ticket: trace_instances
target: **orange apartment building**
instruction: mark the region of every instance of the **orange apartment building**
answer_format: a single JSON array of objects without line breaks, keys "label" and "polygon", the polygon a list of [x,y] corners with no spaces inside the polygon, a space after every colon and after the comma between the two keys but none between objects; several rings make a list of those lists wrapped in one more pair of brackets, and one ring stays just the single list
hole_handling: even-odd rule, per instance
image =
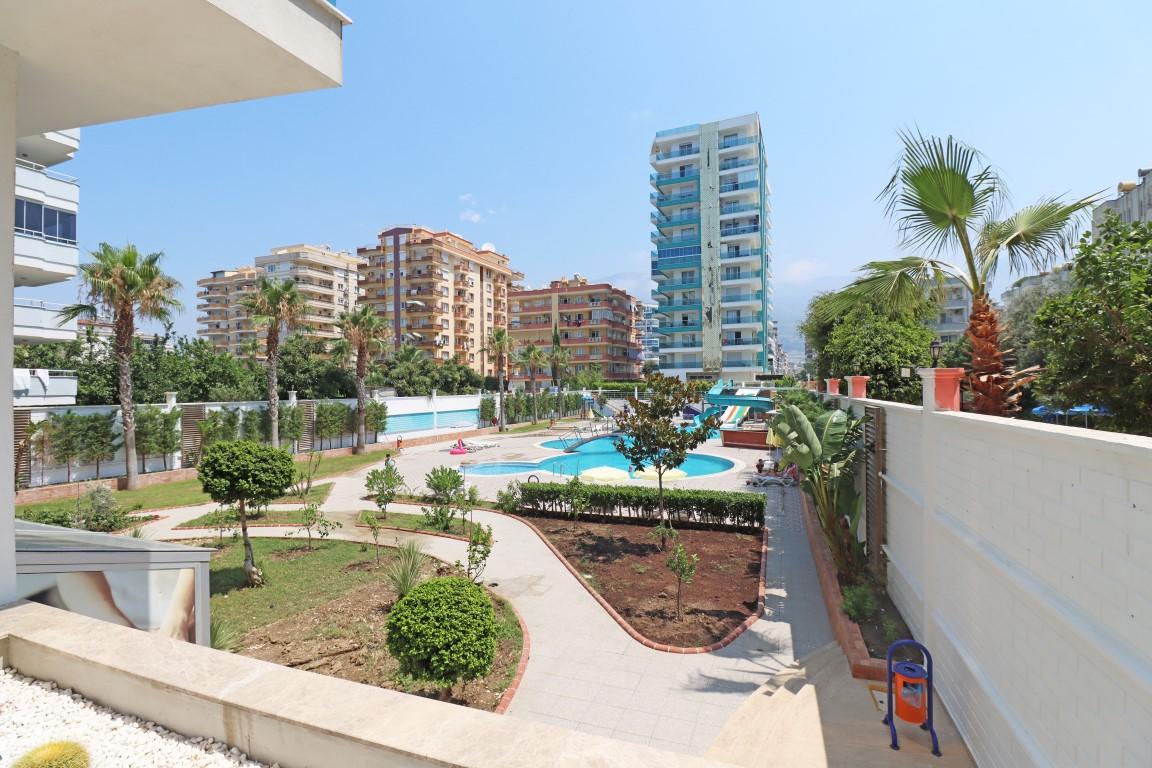
[{"label": "orange apartment building", "polygon": [[455,233],[414,226],[390,228],[380,233],[378,245],[356,249],[362,261],[360,269],[361,302],[371,305],[393,328],[393,344],[397,348],[406,343],[416,346],[434,359],[444,361],[454,357],[485,377],[495,375],[495,361],[484,352],[486,339],[493,328],[509,328],[509,292],[512,284],[524,276],[510,267],[508,257],[492,250],[478,249],[469,241]]},{"label": "orange apartment building", "polygon": [[[559,332],[561,347],[569,352],[570,371],[578,373],[598,365],[603,380],[635,380],[641,377],[642,359],[640,338],[643,318],[643,305],[638,299],[607,283],[591,283],[577,274],[572,277],[552,281],[547,288],[514,291],[511,296],[511,328],[514,350],[533,343],[548,350],[552,348],[554,328]],[[511,380],[523,384],[528,378],[526,370],[516,370]],[[548,379],[550,370],[538,372],[538,384]]]}]

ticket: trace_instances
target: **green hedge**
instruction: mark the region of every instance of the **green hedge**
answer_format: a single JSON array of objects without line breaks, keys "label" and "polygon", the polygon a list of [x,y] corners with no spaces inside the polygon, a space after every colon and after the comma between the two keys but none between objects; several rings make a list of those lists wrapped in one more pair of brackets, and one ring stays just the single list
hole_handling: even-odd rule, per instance
[{"label": "green hedge", "polygon": [[[695,523],[721,527],[758,528],[763,524],[765,497],[759,494],[725,491],[677,489],[665,489],[664,496],[666,512],[674,523]],[[626,521],[655,521],[659,518],[657,489],[643,486],[631,486],[587,484],[589,505],[588,513],[609,518],[620,518]],[[552,515],[566,514],[566,484],[526,482],[520,486],[522,508],[529,512]]]}]

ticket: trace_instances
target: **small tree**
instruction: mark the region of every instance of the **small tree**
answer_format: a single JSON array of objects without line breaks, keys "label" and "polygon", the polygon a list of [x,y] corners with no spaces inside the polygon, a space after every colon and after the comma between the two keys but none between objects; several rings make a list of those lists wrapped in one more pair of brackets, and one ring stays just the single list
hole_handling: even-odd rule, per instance
[{"label": "small tree", "polygon": [[712,431],[718,427],[718,420],[713,416],[703,419],[699,426],[689,429],[679,429],[673,421],[680,417],[686,407],[698,399],[694,386],[675,378],[656,373],[645,380],[650,396],[646,401],[628,397],[629,411],[616,417],[617,425],[624,435],[613,440],[617,450],[628,459],[633,469],[639,472],[650,466],[656,473],[658,484],[658,504],[661,521],[669,522],[664,507],[663,477],[668,470],[678,467],[686,461],[688,452],[706,441]]},{"label": "small tree", "polygon": [[322,453],[314,451],[310,453],[305,462],[295,462],[294,479],[291,492],[304,504],[308,503],[309,497],[311,493],[315,476],[322,462]]},{"label": "small tree", "polygon": [[676,618],[679,622],[681,615],[682,591],[684,584],[691,584],[696,573],[699,558],[697,554],[687,554],[682,543],[677,541],[667,561],[667,568],[677,577],[676,610]]},{"label": "small tree", "polygon": [[667,540],[678,541],[679,537],[678,531],[665,521],[662,520],[648,532],[648,537],[659,541],[659,548],[662,552],[666,550]]},{"label": "small tree", "polygon": [[365,422],[366,420],[366,433],[371,436],[370,442],[376,442],[378,434],[385,432],[387,428],[388,413],[387,404],[370,399],[366,405]]},{"label": "small tree", "polygon": [[116,420],[115,411],[106,414],[94,413],[82,417],[80,456],[81,461],[96,464],[96,478],[100,479],[102,462],[113,459],[120,446],[120,440],[115,426]]},{"label": "small tree", "polygon": [[579,516],[585,512],[589,505],[589,495],[588,488],[575,474],[565,485],[565,499],[573,525],[573,532],[575,532]]},{"label": "small tree", "polygon": [[453,468],[442,466],[433,469],[425,475],[425,482],[433,501],[449,503],[455,495],[463,489],[464,482],[461,473]]},{"label": "small tree", "polygon": [[201,453],[216,442],[236,440],[239,434],[240,412],[238,408],[223,407],[220,409],[206,413],[204,419],[197,424],[201,437]]},{"label": "small tree", "polygon": [[313,533],[322,540],[328,537],[333,529],[342,527],[342,523],[328,519],[318,504],[305,504],[302,512],[301,529],[307,536],[307,543],[306,547],[308,551],[313,550],[312,541]]},{"label": "small tree", "polygon": [[466,560],[463,566],[458,560],[456,565],[463,570],[468,579],[475,583],[479,583],[485,570],[495,542],[491,525],[483,526],[472,524],[469,528]]},{"label": "small tree", "polygon": [[366,477],[366,490],[373,499],[378,509],[378,517],[387,518],[387,507],[395,498],[397,494],[404,484],[404,479],[395,466],[389,464],[382,468],[371,470]]},{"label": "small tree", "polygon": [[389,652],[399,663],[400,671],[416,680],[430,683],[441,688],[443,697],[448,699],[455,685],[487,675],[495,657],[497,631],[494,608],[483,588],[462,577],[429,579],[415,587],[393,607],[388,617],[386,642]]},{"label": "small tree", "polygon": [[160,454],[161,450],[159,443],[164,425],[164,414],[159,407],[149,405],[136,407],[136,447],[140,462],[140,469],[141,475],[147,471],[146,467],[147,457]]},{"label": "small tree", "polygon": [[520,480],[511,480],[504,489],[498,490],[497,495],[496,508],[508,514],[515,514],[519,512],[522,502],[522,488]]},{"label": "small tree", "polygon": [[169,469],[169,459],[175,455],[182,447],[180,428],[182,417],[182,411],[178,408],[174,408],[163,414],[161,429],[157,437],[155,444],[162,457],[163,466],[165,470]]},{"label": "small tree", "polygon": [[66,411],[62,413],[54,413],[49,417],[52,424],[51,430],[53,437],[51,452],[54,460],[63,464],[66,469],[66,481],[71,483],[71,474],[73,462],[80,458],[82,452],[84,424],[83,417],[73,411]]},{"label": "small tree", "polygon": [[380,565],[380,558],[379,539],[382,529],[378,519],[374,514],[367,515],[367,524],[373,541],[374,551],[374,557],[376,565]]},{"label": "small tree", "polygon": [[244,549],[244,570],[250,586],[260,586],[263,582],[263,575],[256,565],[247,525],[247,511],[250,506],[265,504],[285,493],[294,480],[294,466],[290,455],[284,450],[246,441],[213,443],[204,453],[200,463],[199,478],[203,489],[216,503],[234,505],[240,525]]},{"label": "small tree", "polygon": [[348,432],[350,423],[354,416],[354,411],[340,402],[324,402],[317,405],[315,415],[315,435],[323,441],[341,437]]}]

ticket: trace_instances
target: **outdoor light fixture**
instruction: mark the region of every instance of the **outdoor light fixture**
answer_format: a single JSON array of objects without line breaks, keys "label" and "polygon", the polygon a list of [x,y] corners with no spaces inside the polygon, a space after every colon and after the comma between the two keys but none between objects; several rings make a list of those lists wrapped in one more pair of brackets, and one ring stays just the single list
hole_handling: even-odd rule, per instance
[{"label": "outdoor light fixture", "polygon": [[932,361],[932,368],[937,368],[942,347],[941,342],[937,339],[932,342],[930,346]]}]

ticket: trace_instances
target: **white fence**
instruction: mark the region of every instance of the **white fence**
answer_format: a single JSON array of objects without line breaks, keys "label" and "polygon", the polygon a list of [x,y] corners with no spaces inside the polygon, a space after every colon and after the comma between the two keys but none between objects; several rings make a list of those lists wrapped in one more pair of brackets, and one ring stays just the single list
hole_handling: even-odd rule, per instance
[{"label": "white fence", "polygon": [[[405,397],[377,398],[387,406],[388,417],[384,431],[368,436],[368,443],[380,442],[398,435],[413,436],[476,428],[479,417],[480,395],[434,395],[426,397]],[[97,479],[96,463],[85,463],[75,459],[69,468],[54,460],[49,449],[48,454],[30,450],[29,487],[58,484],[68,481],[84,481]],[[72,412],[80,415],[115,413],[115,431],[120,434],[119,406],[41,406],[26,409],[32,423],[42,421],[53,413]],[[179,404],[174,401],[154,406],[166,411],[191,405],[203,405],[207,414],[227,408],[241,411],[243,419],[247,413],[261,414],[267,407],[266,401]],[[182,468],[181,451],[167,456],[147,456],[144,467],[146,472]],[[100,463],[99,474],[101,478],[114,478],[126,474],[124,452],[120,448],[112,459]],[[350,431],[339,437],[313,440],[315,450],[350,447],[355,444],[355,433]],[[348,399],[314,401],[317,405],[327,402],[337,402],[354,409],[357,401]],[[292,400],[281,400],[281,407],[297,404]]]},{"label": "white fence", "polygon": [[865,400],[853,400],[853,411],[869,404],[885,408],[887,443],[887,543],[889,591],[916,635],[933,651],[941,695],[981,766],[1152,766],[1152,439]]}]

